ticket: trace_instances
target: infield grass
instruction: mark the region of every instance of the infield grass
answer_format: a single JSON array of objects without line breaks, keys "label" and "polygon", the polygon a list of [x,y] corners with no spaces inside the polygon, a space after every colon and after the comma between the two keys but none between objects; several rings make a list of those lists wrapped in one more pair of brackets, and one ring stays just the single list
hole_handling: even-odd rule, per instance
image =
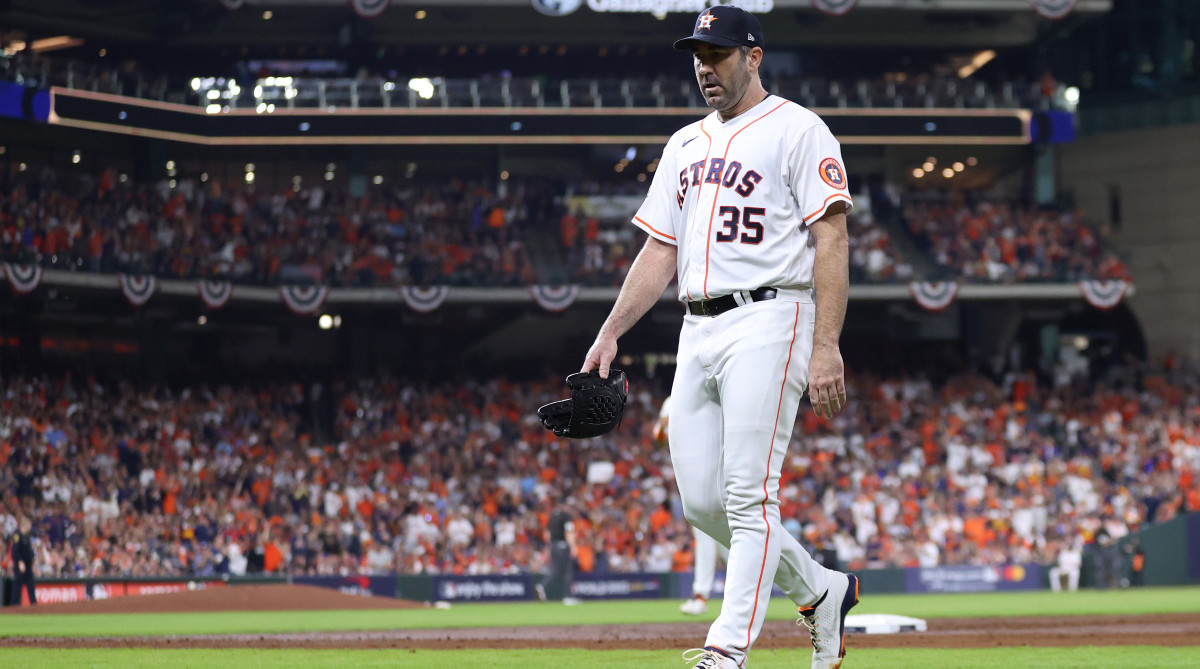
[{"label": "infield grass", "polygon": [[[206,650],[74,649],[70,650],[0,649],[0,663],[7,669],[53,667],[109,669],[206,669],[212,667],[255,667],[263,669],[373,668],[418,667],[422,669],[457,669],[468,667],[527,669],[546,666],[558,669],[644,669],[648,667],[685,667],[676,651],[493,650],[448,651],[338,650]],[[1018,666],[1025,669],[1182,669],[1200,666],[1200,647],[1178,648],[1143,647],[951,649],[880,649],[852,650],[846,661],[846,669],[911,669],[915,667],[936,667],[940,669],[986,669]],[[800,651],[765,650],[752,653],[753,669],[795,669],[802,665]]]},{"label": "infield grass", "polygon": [[[609,600],[568,607],[555,603],[475,604],[454,605],[449,611],[430,608],[332,611],[230,612],[84,615],[0,614],[0,636],[138,636],[383,630],[512,626],[644,623],[716,619],[717,605],[698,619],[678,613],[679,600]],[[928,595],[871,595],[867,592],[854,614],[889,613],[924,618],[1024,616],[1060,616],[1097,614],[1200,613],[1200,588],[1182,587],[1064,593],[1040,592]],[[768,619],[794,619],[795,609],[786,599],[773,599],[768,610]]]}]

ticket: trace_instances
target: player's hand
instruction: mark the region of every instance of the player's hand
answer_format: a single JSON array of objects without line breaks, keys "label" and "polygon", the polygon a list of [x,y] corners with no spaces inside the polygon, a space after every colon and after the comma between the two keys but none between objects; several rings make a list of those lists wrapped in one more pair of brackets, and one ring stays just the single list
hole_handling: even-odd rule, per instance
[{"label": "player's hand", "polygon": [[847,402],[843,363],[839,347],[825,347],[814,348],[809,366],[809,398],[814,411],[820,417],[831,418],[845,406]]},{"label": "player's hand", "polygon": [[600,333],[587,353],[583,366],[580,371],[587,372],[597,369],[601,378],[607,379],[609,374],[611,362],[615,358],[617,351],[617,341],[615,337]]}]

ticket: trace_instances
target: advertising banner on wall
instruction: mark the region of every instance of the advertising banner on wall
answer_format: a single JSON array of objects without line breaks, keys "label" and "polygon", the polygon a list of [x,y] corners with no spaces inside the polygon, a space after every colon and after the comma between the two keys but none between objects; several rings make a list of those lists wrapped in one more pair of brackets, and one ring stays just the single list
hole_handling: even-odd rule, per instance
[{"label": "advertising banner on wall", "polygon": [[433,595],[435,599],[445,601],[500,601],[527,600],[534,597],[531,576],[524,574],[513,575],[463,576],[437,576],[433,578]]},{"label": "advertising banner on wall", "polygon": [[981,592],[1027,590],[1040,589],[1042,582],[1042,569],[1039,564],[984,566],[967,566],[963,565],[923,568],[910,568],[906,570],[906,592],[913,593],[960,592]]},{"label": "advertising banner on wall", "polygon": [[[84,601],[88,599],[88,594],[86,586],[82,584],[37,584],[36,591],[38,602],[42,604]],[[30,606],[28,591],[24,588],[20,589],[20,606]]]},{"label": "advertising banner on wall", "polygon": [[572,589],[572,596],[582,599],[614,599],[657,598],[664,595],[663,574],[653,573],[609,573],[607,574],[576,574]]}]

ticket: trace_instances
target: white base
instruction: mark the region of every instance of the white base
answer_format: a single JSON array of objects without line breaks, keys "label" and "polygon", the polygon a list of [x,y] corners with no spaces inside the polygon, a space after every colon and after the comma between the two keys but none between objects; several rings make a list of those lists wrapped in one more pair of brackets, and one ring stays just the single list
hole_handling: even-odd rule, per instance
[{"label": "white base", "polygon": [[866,615],[848,615],[845,620],[845,631],[850,633],[887,634],[916,631],[922,632],[927,630],[926,620],[891,614],[868,614]]}]

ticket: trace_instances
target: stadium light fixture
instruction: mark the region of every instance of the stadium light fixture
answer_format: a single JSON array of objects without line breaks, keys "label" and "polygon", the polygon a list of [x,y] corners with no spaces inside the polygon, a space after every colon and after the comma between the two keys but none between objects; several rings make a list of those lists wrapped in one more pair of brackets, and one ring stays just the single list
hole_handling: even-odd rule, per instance
[{"label": "stadium light fixture", "polygon": [[996,52],[990,49],[981,51],[974,56],[969,63],[961,67],[958,71],[959,77],[964,79],[969,77],[982,67],[995,58]]},{"label": "stadium light fixture", "polygon": [[34,40],[29,43],[29,49],[35,53],[39,53],[80,46],[84,44],[82,39],[64,35]]},{"label": "stadium light fixture", "polygon": [[74,164],[78,164],[81,160],[81,152],[77,150],[73,152],[71,162]]},{"label": "stadium light fixture", "polygon": [[423,99],[432,99],[434,92],[434,82],[427,78],[414,78],[409,80],[408,85],[409,89],[414,91]]},{"label": "stadium light fixture", "polygon": [[919,168],[915,168],[912,173],[913,177],[920,179],[924,177],[926,173],[925,169]]},{"label": "stadium light fixture", "polygon": [[197,320],[197,324],[202,326],[207,324],[207,319],[206,315],[200,315]]},{"label": "stadium light fixture", "polygon": [[926,172],[932,172],[936,164],[932,161],[927,161],[922,165],[922,169]]},{"label": "stadium light fixture", "polygon": [[1064,96],[1066,101],[1071,104],[1078,104],[1080,97],[1080,91],[1078,87],[1070,86],[1064,92]]},{"label": "stadium light fixture", "polygon": [[970,166],[975,166],[978,164],[978,160],[976,157],[972,156],[967,158],[967,165]]},{"label": "stadium light fixture", "polygon": [[382,184],[384,179],[382,175],[375,175],[373,178],[373,183],[376,185],[380,185]]},{"label": "stadium light fixture", "polygon": [[333,326],[333,319],[331,315],[327,314],[322,314],[318,320],[318,325],[320,329],[325,330],[330,330]]},{"label": "stadium light fixture", "polygon": [[427,13],[424,9],[415,11],[415,20],[422,20],[427,17]]},{"label": "stadium light fixture", "polygon": [[943,177],[948,179],[954,177],[956,173],[952,168],[945,168],[942,172]]},{"label": "stadium light fixture", "polygon": [[965,165],[961,162],[956,162],[952,164],[952,169],[956,172],[961,172],[965,169]]},{"label": "stadium light fixture", "polygon": [[273,18],[273,11],[269,10],[267,10],[263,12],[262,16],[263,20],[269,20]]}]

